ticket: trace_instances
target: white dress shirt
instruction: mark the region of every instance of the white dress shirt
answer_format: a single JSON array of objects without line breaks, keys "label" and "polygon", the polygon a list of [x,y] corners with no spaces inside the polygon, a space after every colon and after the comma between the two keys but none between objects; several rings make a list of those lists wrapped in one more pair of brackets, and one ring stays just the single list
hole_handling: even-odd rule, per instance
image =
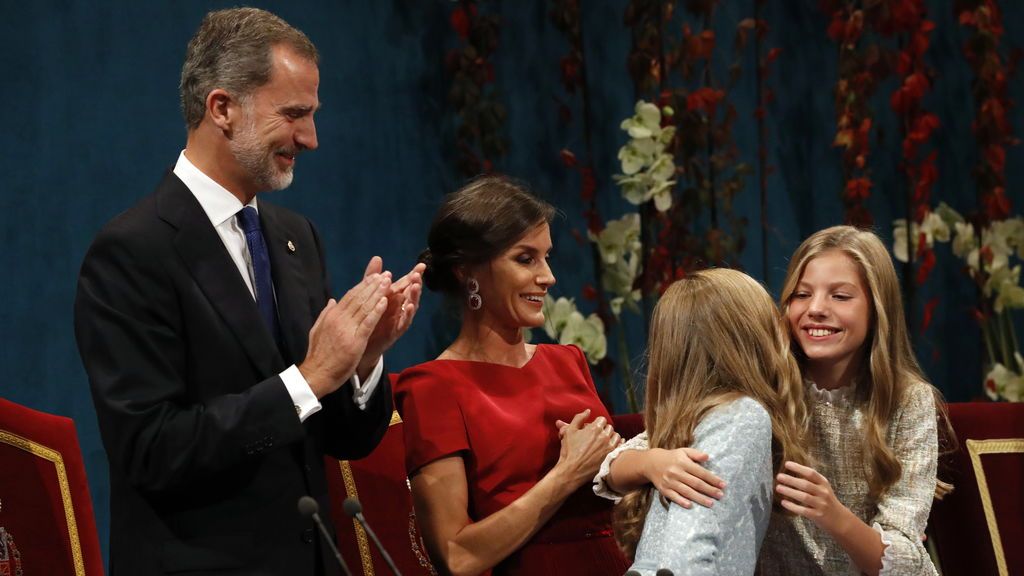
[{"label": "white dress shirt", "polygon": [[[237,220],[236,216],[244,207],[239,199],[192,164],[182,151],[173,170],[174,174],[188,187],[207,215],[255,300],[252,260],[244,233]],[[296,365],[294,364],[279,374],[295,406],[297,414],[302,421],[320,410],[322,406]],[[363,410],[376,388],[383,372],[383,362],[381,358],[366,382],[361,383],[357,374],[351,380],[354,389],[353,398],[359,408]],[[259,211],[255,196],[248,205]]]}]

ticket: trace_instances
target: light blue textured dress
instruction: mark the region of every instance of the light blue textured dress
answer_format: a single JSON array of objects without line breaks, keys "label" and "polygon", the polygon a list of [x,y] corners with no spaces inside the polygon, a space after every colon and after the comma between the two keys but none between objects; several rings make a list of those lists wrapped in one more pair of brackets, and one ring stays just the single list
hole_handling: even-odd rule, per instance
[{"label": "light blue textured dress", "polygon": [[728,497],[716,502],[711,508],[695,505],[688,510],[671,502],[665,507],[654,488],[650,505],[632,569],[646,575],[654,575],[659,568],[669,568],[676,576],[703,575],[734,576],[754,574],[759,551],[771,517],[773,474],[771,454],[772,435],[770,417],[758,402],[746,396],[717,407],[708,413],[695,428],[692,447],[710,454],[708,468],[727,483]]}]

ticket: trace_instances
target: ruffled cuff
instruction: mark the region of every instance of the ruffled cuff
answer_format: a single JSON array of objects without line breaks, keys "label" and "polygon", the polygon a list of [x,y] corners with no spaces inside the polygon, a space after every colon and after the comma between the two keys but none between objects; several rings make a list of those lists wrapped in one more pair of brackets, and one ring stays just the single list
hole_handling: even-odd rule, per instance
[{"label": "ruffled cuff", "polygon": [[882,543],[885,547],[883,555],[881,560],[882,566],[879,572],[879,576],[885,576],[892,573],[896,561],[893,549],[891,537],[882,527],[878,522],[873,522],[872,527],[880,536]]},{"label": "ruffled cuff", "polygon": [[610,472],[610,466],[615,459],[626,450],[642,450],[647,449],[647,442],[646,433],[642,433],[620,445],[610,452],[603,461],[596,475],[593,480],[593,490],[596,495],[613,501],[617,504],[622,499],[623,495],[611,489],[606,482],[607,477]]}]

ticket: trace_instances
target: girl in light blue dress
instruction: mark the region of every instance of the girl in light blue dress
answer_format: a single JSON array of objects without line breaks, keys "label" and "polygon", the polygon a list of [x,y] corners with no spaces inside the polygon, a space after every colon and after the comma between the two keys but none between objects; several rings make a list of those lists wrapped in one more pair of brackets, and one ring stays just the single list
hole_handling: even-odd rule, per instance
[{"label": "girl in light blue dress", "polygon": [[728,496],[711,507],[693,506],[686,508],[660,497],[656,488],[648,486],[627,494],[616,509],[615,534],[628,555],[636,555],[632,570],[651,575],[665,567],[678,576],[686,574],[752,575],[774,506],[773,477],[784,461],[806,462],[806,452],[801,440],[805,417],[802,386],[796,361],[789,352],[789,340],[780,314],[763,286],[744,274],[727,268],[699,271],[673,284],[661,298],[653,314],[648,351],[645,419],[649,448],[670,450],[688,446],[708,454],[708,469],[728,486]]}]

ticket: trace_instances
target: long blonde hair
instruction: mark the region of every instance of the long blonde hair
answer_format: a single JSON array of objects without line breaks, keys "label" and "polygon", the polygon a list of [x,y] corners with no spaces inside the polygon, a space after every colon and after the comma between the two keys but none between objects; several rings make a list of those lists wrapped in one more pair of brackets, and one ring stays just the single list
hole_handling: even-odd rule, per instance
[{"label": "long blonde hair", "polygon": [[[784,460],[808,462],[804,439],[807,415],[798,365],[790,352],[789,333],[775,304],[762,286],[747,275],[731,269],[711,269],[695,273],[672,284],[663,295],[654,310],[649,335],[646,389],[645,422],[650,447],[672,449],[692,444],[694,429],[710,409],[742,396],[748,396],[760,403],[771,417],[773,464],[776,472]],[[629,556],[634,554],[652,496],[649,487],[628,493],[615,511],[614,527],[617,540]]]},{"label": "long blonde hair", "polygon": [[[871,308],[870,327],[864,345],[864,352],[856,382],[856,396],[867,404],[865,436],[865,452],[868,470],[869,498],[877,500],[901,477],[902,466],[886,440],[888,426],[906,390],[916,382],[930,385],[920,368],[912,349],[906,324],[899,282],[890,256],[882,242],[874,233],[849,226],[834,226],[820,231],[807,238],[797,249],[790,261],[780,299],[783,312],[788,313],[789,303],[808,263],[829,251],[840,251],[856,263],[867,289]],[[940,393],[932,387],[941,431],[948,441],[955,442]],[[793,349],[801,366],[807,361],[798,345]],[[948,491],[949,485],[940,482],[936,490],[938,497]]]}]

